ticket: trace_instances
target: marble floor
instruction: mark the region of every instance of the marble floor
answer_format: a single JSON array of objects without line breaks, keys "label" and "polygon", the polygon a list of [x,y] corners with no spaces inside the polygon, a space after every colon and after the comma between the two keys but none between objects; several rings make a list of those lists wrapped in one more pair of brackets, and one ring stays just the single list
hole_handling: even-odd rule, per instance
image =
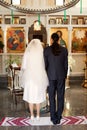
[{"label": "marble floor", "polygon": [[[81,83],[75,84],[70,84],[70,88],[66,89],[65,94],[65,106],[63,114],[63,116],[87,116],[87,88],[83,88],[81,85]],[[6,88],[0,88],[0,120],[4,117],[8,116],[13,117],[23,117],[21,116],[25,117],[29,116],[29,114],[27,104],[26,104],[22,101],[20,101],[17,105],[17,106],[14,104],[10,90]],[[83,125],[61,125],[45,126],[31,126],[27,127],[29,126],[23,127],[0,127],[0,130],[57,130],[55,129],[62,130],[87,130],[87,124]],[[48,116],[50,115],[48,111],[47,113],[41,113],[41,116]]]}]

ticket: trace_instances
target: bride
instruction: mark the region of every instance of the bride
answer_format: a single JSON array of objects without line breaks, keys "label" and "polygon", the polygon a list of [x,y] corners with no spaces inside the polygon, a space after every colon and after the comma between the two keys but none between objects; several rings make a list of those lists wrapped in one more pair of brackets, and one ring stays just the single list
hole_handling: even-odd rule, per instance
[{"label": "bride", "polygon": [[46,91],[48,84],[48,80],[45,69],[43,53],[43,48],[41,43],[39,39],[33,39],[28,45],[26,49],[23,57],[21,70],[23,71],[22,80],[23,85],[24,89],[24,91],[23,100],[29,103],[29,107],[31,116],[31,119],[34,119],[34,104],[36,104],[37,113],[37,117],[35,118],[39,119],[40,115],[40,103],[44,102],[46,99]]}]

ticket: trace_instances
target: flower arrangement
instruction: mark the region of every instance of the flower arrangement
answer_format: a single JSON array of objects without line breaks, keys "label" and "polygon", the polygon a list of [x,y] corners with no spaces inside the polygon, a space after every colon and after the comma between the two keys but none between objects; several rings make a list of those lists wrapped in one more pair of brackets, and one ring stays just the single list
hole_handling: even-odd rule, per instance
[{"label": "flower arrangement", "polygon": [[69,56],[68,57],[68,64],[72,71],[72,66],[75,65],[75,60],[71,55]]},{"label": "flower arrangement", "polygon": [[19,66],[20,64],[21,66],[21,61],[20,56],[14,56],[16,55],[12,56],[14,55],[10,55],[5,61],[6,68],[9,68],[10,65],[15,64]]},{"label": "flower arrangement", "polygon": [[75,60],[70,54],[68,57],[68,75],[70,75],[70,73],[72,70],[72,68],[75,64]]}]

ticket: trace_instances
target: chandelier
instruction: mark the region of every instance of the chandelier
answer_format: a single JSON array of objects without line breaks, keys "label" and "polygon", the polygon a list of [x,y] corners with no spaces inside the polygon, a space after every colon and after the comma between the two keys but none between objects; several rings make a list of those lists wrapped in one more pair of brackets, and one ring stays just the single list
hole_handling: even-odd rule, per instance
[{"label": "chandelier", "polygon": [[9,4],[8,0],[0,0],[0,5],[1,5],[9,9],[14,10],[14,11],[23,13],[28,14],[47,14],[59,12],[67,9],[72,7],[77,4],[80,0],[66,0],[68,1],[70,2],[64,2],[64,4],[62,5],[58,5],[51,7],[41,9],[43,8],[33,8],[23,7],[19,5],[13,5],[11,1]]}]

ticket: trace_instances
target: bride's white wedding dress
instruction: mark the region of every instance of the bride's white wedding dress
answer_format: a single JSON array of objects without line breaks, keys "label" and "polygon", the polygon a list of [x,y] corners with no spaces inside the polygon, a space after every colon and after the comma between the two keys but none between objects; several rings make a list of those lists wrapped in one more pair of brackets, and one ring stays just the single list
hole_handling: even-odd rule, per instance
[{"label": "bride's white wedding dress", "polygon": [[35,39],[31,41],[26,49],[26,50],[23,57],[21,70],[23,71],[22,80],[23,85],[24,89],[24,93],[23,98],[24,100],[30,103],[41,103],[45,101],[46,99],[46,89],[48,85],[48,80],[47,75],[45,69],[44,61],[43,52],[43,48],[40,41],[37,39]]}]

